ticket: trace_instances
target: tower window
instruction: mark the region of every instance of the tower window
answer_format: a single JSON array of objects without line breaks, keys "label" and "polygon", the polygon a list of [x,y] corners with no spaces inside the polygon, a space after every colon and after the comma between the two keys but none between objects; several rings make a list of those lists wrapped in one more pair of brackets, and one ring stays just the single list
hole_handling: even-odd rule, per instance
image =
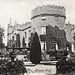
[{"label": "tower window", "polygon": [[43,22],[44,21],[46,20],[46,17],[41,17]]},{"label": "tower window", "polygon": [[59,16],[55,16],[55,20],[58,21],[59,20]]},{"label": "tower window", "polygon": [[32,30],[29,30],[29,35],[31,31]]}]

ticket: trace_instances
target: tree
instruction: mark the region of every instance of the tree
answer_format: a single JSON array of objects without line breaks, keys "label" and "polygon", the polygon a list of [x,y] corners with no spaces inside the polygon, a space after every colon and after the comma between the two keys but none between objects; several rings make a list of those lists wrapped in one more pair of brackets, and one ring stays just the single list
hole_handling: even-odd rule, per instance
[{"label": "tree", "polygon": [[0,28],[0,36],[3,37],[4,37],[4,30],[5,32],[4,28]]},{"label": "tree", "polygon": [[39,64],[41,60],[41,48],[39,38],[37,32],[35,32],[33,37],[31,41],[30,54],[30,61],[34,64]]},{"label": "tree", "polygon": [[20,40],[20,34],[17,34],[16,37],[16,47],[20,47],[20,43],[21,45]]},{"label": "tree", "polygon": [[5,46],[5,44],[3,42],[4,32],[4,28],[0,28],[0,49],[4,48]]},{"label": "tree", "polygon": [[23,36],[22,43],[23,48],[27,47],[26,46],[25,39]]}]

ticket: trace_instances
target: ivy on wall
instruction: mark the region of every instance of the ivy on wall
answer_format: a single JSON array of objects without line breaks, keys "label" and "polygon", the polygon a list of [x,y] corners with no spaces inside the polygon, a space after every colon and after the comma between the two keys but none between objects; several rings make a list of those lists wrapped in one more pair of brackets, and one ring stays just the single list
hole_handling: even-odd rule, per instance
[{"label": "ivy on wall", "polygon": [[64,30],[60,30],[57,26],[53,27],[50,25],[49,24],[46,28],[46,38],[47,50],[54,49],[55,46],[54,45],[55,42],[59,43],[58,44],[59,49],[66,49],[66,45],[67,39],[66,38],[66,34]]}]

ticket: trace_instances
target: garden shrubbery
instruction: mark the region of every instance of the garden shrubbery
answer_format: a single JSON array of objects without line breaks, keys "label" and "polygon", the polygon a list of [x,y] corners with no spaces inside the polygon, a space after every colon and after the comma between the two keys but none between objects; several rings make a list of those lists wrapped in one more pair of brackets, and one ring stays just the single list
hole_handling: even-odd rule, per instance
[{"label": "garden shrubbery", "polygon": [[6,67],[6,72],[9,72],[9,74],[17,74],[17,75],[22,73],[26,73],[27,72],[23,62],[19,60],[13,62],[9,62],[5,65]]},{"label": "garden shrubbery", "polygon": [[26,67],[25,67],[23,62],[21,60],[17,60],[13,62],[9,62],[6,60],[0,60],[0,74],[6,75],[5,74],[9,73],[9,75],[17,75],[22,73],[23,74],[27,72],[26,69]]},{"label": "garden shrubbery", "polygon": [[[64,73],[62,74],[69,73],[75,71],[75,58],[69,58],[71,59],[66,58],[62,58],[61,60],[56,63],[57,72],[60,73]],[[65,60],[68,59],[67,61]]]}]

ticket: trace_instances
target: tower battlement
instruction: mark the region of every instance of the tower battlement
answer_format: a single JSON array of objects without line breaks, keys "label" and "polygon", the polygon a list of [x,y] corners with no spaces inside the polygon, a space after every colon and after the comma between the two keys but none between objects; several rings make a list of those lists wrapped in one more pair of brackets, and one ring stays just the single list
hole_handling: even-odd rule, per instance
[{"label": "tower battlement", "polygon": [[71,29],[75,29],[75,25],[73,24],[65,24],[65,27]]},{"label": "tower battlement", "polygon": [[36,16],[45,14],[54,15],[62,16],[66,18],[65,12],[65,8],[61,6],[48,5],[43,5],[45,6],[39,6],[36,8],[32,10],[32,14],[30,15],[32,15],[31,19],[32,19]]}]

